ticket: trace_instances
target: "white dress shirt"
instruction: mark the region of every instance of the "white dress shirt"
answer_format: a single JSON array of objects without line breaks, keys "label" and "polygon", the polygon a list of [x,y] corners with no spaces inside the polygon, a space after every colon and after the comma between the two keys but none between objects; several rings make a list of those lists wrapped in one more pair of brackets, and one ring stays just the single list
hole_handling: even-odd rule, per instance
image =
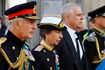
[{"label": "white dress shirt", "polygon": [[[74,45],[76,52],[77,50],[76,38],[78,37],[75,33],[76,31],[72,29],[65,24],[63,25],[66,27],[69,34],[70,35]],[[83,52],[83,51],[80,43],[78,39],[79,45],[80,57],[82,60]]]}]

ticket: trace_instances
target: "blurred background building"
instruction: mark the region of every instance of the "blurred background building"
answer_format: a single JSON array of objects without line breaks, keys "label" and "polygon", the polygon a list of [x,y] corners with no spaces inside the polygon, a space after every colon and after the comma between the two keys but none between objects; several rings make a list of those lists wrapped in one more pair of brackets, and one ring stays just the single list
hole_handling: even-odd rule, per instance
[{"label": "blurred background building", "polygon": [[[38,5],[37,10],[37,12],[40,17],[45,16],[50,16],[48,15],[53,16],[60,16],[61,11],[63,6],[65,3],[74,2],[80,4],[82,8],[84,13],[84,17],[87,18],[87,13],[92,10],[96,9],[96,8],[101,6],[104,5],[105,5],[105,0],[0,0],[0,16],[4,17],[4,13],[5,9],[7,9],[15,5],[16,5],[30,1],[37,1]],[[35,32],[35,33],[32,39],[29,40],[31,48],[32,48],[39,43],[40,39],[39,35],[39,31],[38,28]],[[84,21],[84,25],[87,29],[87,20]]]}]

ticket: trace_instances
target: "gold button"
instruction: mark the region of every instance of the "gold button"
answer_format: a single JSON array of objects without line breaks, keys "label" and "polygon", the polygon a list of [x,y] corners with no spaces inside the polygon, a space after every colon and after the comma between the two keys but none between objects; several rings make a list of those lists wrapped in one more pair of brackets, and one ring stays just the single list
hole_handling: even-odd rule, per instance
[{"label": "gold button", "polygon": [[51,61],[49,60],[51,59],[47,58],[47,62]]},{"label": "gold button", "polygon": [[57,68],[60,70],[60,67]]},{"label": "gold button", "polygon": [[46,53],[46,50],[43,50],[44,53]]},{"label": "gold button", "polygon": [[50,70],[53,70],[52,66],[51,68],[50,66]]},{"label": "gold button", "polygon": [[17,59],[18,61],[18,56]]},{"label": "gold button", "polygon": [[15,50],[16,49],[14,45],[12,48],[12,50]]}]

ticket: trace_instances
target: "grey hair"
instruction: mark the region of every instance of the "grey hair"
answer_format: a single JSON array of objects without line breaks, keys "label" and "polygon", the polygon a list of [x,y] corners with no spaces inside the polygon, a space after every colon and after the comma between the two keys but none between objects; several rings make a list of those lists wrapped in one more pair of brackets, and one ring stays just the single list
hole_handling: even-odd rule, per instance
[{"label": "grey hair", "polygon": [[8,29],[11,29],[13,25],[13,20],[9,20],[7,25],[6,25]]},{"label": "grey hair", "polygon": [[[14,23],[13,23],[15,19],[11,19],[11,21],[10,19],[7,26],[9,30],[10,29],[13,27]],[[15,18],[18,19],[19,22],[24,21],[23,20],[23,18]],[[19,24],[20,24],[21,23],[19,23]]]},{"label": "grey hair", "polygon": [[66,13],[70,13],[68,14],[72,13],[73,9],[73,8],[80,7],[80,5],[73,3],[68,3],[64,5],[62,12],[61,11],[62,16]]}]

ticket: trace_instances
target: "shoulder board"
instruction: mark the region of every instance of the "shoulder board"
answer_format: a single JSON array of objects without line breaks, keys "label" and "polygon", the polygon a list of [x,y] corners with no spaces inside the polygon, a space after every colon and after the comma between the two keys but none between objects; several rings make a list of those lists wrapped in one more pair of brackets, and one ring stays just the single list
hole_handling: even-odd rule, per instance
[{"label": "shoulder board", "polygon": [[43,47],[41,45],[37,46],[34,50],[35,51],[40,51],[45,47]]},{"label": "shoulder board", "polygon": [[6,37],[5,37],[1,37],[0,40],[0,48],[1,46],[7,39]]}]

